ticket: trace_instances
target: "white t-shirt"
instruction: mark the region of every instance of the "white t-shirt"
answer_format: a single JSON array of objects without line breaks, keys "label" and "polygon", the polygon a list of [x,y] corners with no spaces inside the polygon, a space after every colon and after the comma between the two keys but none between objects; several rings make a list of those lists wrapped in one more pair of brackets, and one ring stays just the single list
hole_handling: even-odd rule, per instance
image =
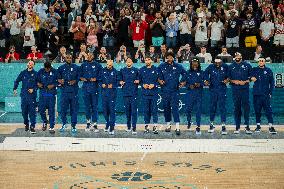
[{"label": "white t-shirt", "polygon": [[204,54],[200,53],[195,56],[200,57],[204,57],[205,59],[205,63],[211,63],[212,61],[212,57],[210,53],[206,53]]},{"label": "white t-shirt", "polygon": [[188,29],[192,27],[192,22],[190,21],[184,22],[186,21],[182,21],[182,23],[181,21],[179,26],[180,32],[180,34],[191,34],[191,30]]},{"label": "white t-shirt", "polygon": [[270,22],[262,22],[260,26],[260,30],[262,31],[262,35],[264,38],[268,38],[268,37],[273,29],[274,29],[274,23],[273,23],[269,21]]},{"label": "white t-shirt", "polygon": [[213,22],[211,26],[211,40],[215,40],[217,41],[221,40],[222,32],[221,32],[224,28],[224,26],[222,22],[220,21],[216,22]]},{"label": "white t-shirt", "polygon": [[203,22],[197,25],[197,27],[195,35],[195,41],[208,41],[207,34],[207,26],[206,21]]}]

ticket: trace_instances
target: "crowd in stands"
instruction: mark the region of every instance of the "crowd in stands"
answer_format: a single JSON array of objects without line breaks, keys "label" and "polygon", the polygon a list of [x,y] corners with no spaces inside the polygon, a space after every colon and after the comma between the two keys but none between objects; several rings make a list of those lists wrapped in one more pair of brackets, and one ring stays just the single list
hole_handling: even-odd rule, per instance
[{"label": "crowd in stands", "polygon": [[79,63],[83,62],[87,56],[87,52],[93,52],[100,62],[105,62],[107,56],[111,55],[117,63],[125,61],[127,56],[131,56],[137,62],[144,62],[145,52],[150,53],[156,62],[163,60],[166,51],[174,51],[178,62],[188,62],[193,56],[200,57],[203,62],[209,63],[217,56],[228,56],[235,51],[242,51],[245,59],[256,60],[261,56],[269,57],[274,56],[274,62],[283,62],[284,32],[284,5],[283,0],[194,0],[111,0],[0,0],[0,7],[1,22],[0,27],[0,46],[1,50],[0,57],[0,62],[12,62],[21,59],[29,59],[36,60],[47,57],[58,63],[65,61],[65,56],[68,51],[73,53],[74,62]]}]

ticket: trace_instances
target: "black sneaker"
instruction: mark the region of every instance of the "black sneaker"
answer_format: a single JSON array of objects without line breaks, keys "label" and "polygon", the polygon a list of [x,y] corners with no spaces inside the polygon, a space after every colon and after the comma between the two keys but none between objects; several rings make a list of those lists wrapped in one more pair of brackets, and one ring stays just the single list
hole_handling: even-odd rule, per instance
[{"label": "black sneaker", "polygon": [[252,134],[252,131],[251,131],[249,126],[246,126],[245,129],[246,134]]},{"label": "black sneaker", "polygon": [[192,124],[191,122],[188,122],[187,129],[190,129]]},{"label": "black sneaker", "polygon": [[29,131],[29,125],[25,125],[25,131]]},{"label": "black sneaker", "polygon": [[176,129],[175,131],[176,135],[180,136],[179,135],[181,134],[180,129]]},{"label": "black sneaker", "polygon": [[225,126],[222,126],[221,134],[223,135],[227,135],[227,131]]},{"label": "black sneaker", "polygon": [[269,133],[272,134],[277,134],[277,132],[274,127],[269,127]]},{"label": "black sneaker", "polygon": [[87,123],[87,125],[85,129],[86,132],[89,132],[91,128],[91,123]]},{"label": "black sneaker", "polygon": [[32,128],[31,126],[30,131],[31,134],[36,134],[36,132],[33,126]]},{"label": "black sneaker", "polygon": [[96,133],[100,132],[99,131],[97,124],[96,124],[91,127],[91,131],[94,131]]},{"label": "black sneaker", "polygon": [[47,123],[43,123],[42,130],[42,131],[46,131],[47,127]]},{"label": "black sneaker", "polygon": [[150,132],[149,126],[147,125],[145,125],[145,131],[143,132],[148,133]]},{"label": "black sneaker", "polygon": [[260,131],[261,133],[261,129],[260,125],[257,125],[256,130],[255,128],[255,132],[259,133]]},{"label": "black sneaker", "polygon": [[215,128],[213,124],[211,123],[209,128],[208,133],[213,133],[214,132],[214,128]]},{"label": "black sneaker", "polygon": [[201,135],[201,132],[200,127],[197,127],[196,130],[196,135]]},{"label": "black sneaker", "polygon": [[49,128],[49,133],[51,134],[55,134],[55,132],[54,128]]},{"label": "black sneaker", "polygon": [[166,128],[165,131],[166,132],[171,132],[171,126],[170,126]]},{"label": "black sneaker", "polygon": [[154,134],[158,134],[158,131],[157,126],[154,126],[153,128],[153,132]]}]

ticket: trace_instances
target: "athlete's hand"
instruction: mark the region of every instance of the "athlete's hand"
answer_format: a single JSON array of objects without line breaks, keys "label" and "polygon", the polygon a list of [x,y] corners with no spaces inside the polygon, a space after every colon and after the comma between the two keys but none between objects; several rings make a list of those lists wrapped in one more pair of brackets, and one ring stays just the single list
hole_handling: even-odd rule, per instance
[{"label": "athlete's hand", "polygon": [[209,86],[210,85],[209,81],[205,80],[204,84],[207,86]]},{"label": "athlete's hand", "polygon": [[91,78],[90,81],[95,82],[98,80],[95,78]]},{"label": "athlete's hand", "polygon": [[64,79],[59,79],[58,81],[62,86],[64,83]]},{"label": "athlete's hand", "polygon": [[17,90],[14,90],[13,92],[14,96],[17,96]]},{"label": "athlete's hand", "polygon": [[135,85],[136,84],[139,84],[139,80],[134,80]]},{"label": "athlete's hand", "polygon": [[190,89],[194,89],[196,87],[194,85],[190,85],[189,87]]},{"label": "athlete's hand", "polygon": [[124,81],[120,81],[120,85],[123,87],[125,83]]},{"label": "athlete's hand", "polygon": [[112,88],[114,86],[112,84],[108,84],[108,88]]},{"label": "athlete's hand", "polygon": [[52,85],[48,85],[47,88],[50,90],[54,88],[55,86],[51,84]]},{"label": "athlete's hand", "polygon": [[86,82],[88,80],[85,78],[81,77],[80,80]]},{"label": "athlete's hand", "polygon": [[200,83],[196,83],[193,85],[197,88],[199,88],[200,87]]},{"label": "athlete's hand", "polygon": [[229,79],[226,79],[222,82],[225,84],[229,83]]},{"label": "athlete's hand", "polygon": [[39,88],[43,88],[43,84],[38,82],[37,85]]},{"label": "athlete's hand", "polygon": [[149,90],[150,89],[152,89],[156,86],[153,84],[152,84],[148,85]]},{"label": "athlete's hand", "polygon": [[102,88],[106,88],[106,84],[102,84]]},{"label": "athlete's hand", "polygon": [[33,89],[28,89],[28,91],[30,94],[33,93]]},{"label": "athlete's hand", "polygon": [[166,81],[162,80],[159,79],[158,81],[160,85],[164,85],[166,83],[164,82]]},{"label": "athlete's hand", "polygon": [[149,85],[147,84],[143,84],[143,88],[145,89],[149,89]]},{"label": "athlete's hand", "polygon": [[257,80],[256,77],[251,77],[251,81],[255,82]]},{"label": "athlete's hand", "polygon": [[71,85],[74,85],[76,82],[76,80],[73,80],[69,81],[70,86]]}]

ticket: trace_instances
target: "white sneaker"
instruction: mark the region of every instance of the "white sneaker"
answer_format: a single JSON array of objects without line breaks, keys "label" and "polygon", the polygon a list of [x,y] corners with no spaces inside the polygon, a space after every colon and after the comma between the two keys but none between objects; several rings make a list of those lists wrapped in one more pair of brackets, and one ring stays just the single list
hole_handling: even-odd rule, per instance
[{"label": "white sneaker", "polygon": [[236,131],[235,129],[234,134],[239,134],[240,133],[239,129],[237,130]]},{"label": "white sneaker", "polygon": [[137,131],[132,131],[132,135],[137,135]]},{"label": "white sneaker", "polygon": [[114,129],[113,131],[109,131],[109,135],[114,135]]},{"label": "white sneaker", "polygon": [[131,129],[126,129],[125,131],[128,133],[132,132],[131,131]]}]

